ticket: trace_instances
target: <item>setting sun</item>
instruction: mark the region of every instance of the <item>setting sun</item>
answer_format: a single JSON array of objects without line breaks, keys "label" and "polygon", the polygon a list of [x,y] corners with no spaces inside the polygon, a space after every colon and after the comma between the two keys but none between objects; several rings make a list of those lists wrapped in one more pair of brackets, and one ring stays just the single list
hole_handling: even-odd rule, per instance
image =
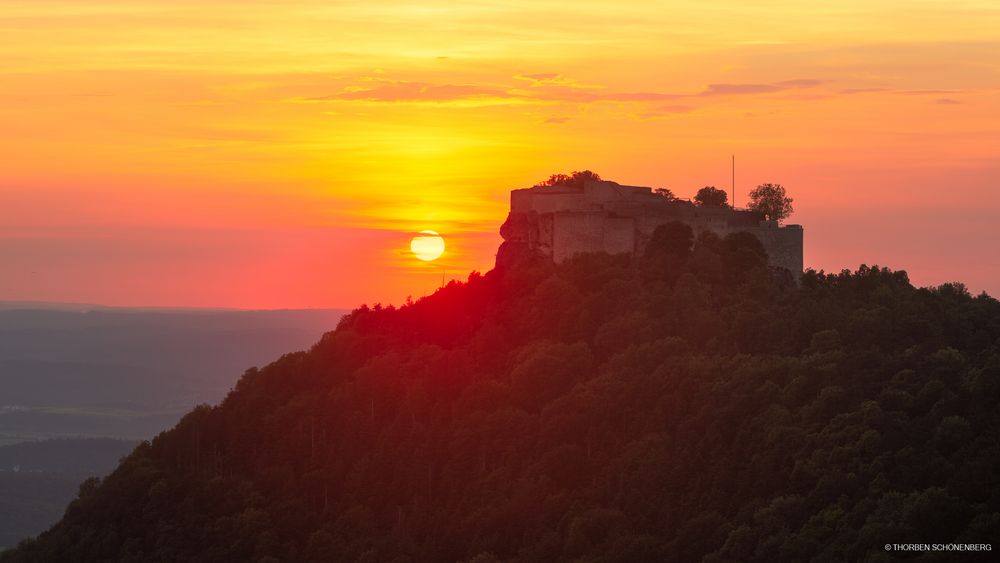
[{"label": "setting sun", "polygon": [[[996,131],[1000,126],[996,89],[1000,81],[1000,8],[984,0],[844,2],[628,2],[628,8],[602,2],[359,2],[115,1],[4,1],[0,78],[0,203],[0,291],[5,299],[103,303],[118,306],[350,307],[363,302],[401,302],[417,287],[438,283],[440,276],[407,253],[406,242],[426,227],[447,233],[449,271],[490,270],[512,189],[528,187],[555,172],[591,169],[625,184],[667,188],[684,199],[705,185],[728,188],[739,208],[753,187],[770,181],[786,185],[797,203],[795,222],[810,226],[803,265],[832,272],[865,263],[894,263],[919,283],[943,283],[960,270],[972,291],[1000,292],[1000,265],[978,258],[998,236]],[[942,185],[956,193],[942,204]],[[342,276],[343,263],[359,275]],[[107,279],[129,280],[116,288]]]},{"label": "setting sun", "polygon": [[439,258],[443,253],[445,249],[444,239],[436,232],[431,230],[423,230],[418,235],[413,237],[410,243],[410,249],[417,258],[423,261],[433,261]]}]

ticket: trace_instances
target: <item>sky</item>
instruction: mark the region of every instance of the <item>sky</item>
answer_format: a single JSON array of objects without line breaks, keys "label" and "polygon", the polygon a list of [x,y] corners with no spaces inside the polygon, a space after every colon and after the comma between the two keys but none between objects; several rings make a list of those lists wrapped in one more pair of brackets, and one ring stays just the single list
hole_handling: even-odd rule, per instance
[{"label": "sky", "polygon": [[[962,280],[974,292],[1000,293],[1000,22],[1000,4],[993,0],[628,2],[521,0],[463,2],[188,0],[138,1],[0,0],[0,300],[66,301],[125,306],[292,307],[354,307],[364,303],[397,303],[433,292],[443,280],[491,269],[511,189],[529,186],[553,173],[589,169],[620,183],[668,188],[688,198],[704,184],[730,188],[730,155],[736,155],[736,205],[760,182],[782,183],[796,202],[791,222],[805,226],[805,266],[832,272],[872,263],[906,270],[918,286]],[[422,229],[442,233],[448,246],[441,260],[424,263],[408,252],[410,238]]]}]

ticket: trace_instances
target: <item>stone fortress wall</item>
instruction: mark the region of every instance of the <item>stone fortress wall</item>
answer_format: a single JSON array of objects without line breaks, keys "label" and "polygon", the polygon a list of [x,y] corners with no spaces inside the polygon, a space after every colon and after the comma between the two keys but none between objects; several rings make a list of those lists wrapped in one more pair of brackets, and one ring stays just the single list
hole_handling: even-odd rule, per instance
[{"label": "stone fortress wall", "polygon": [[768,253],[771,264],[788,270],[798,278],[803,269],[803,228],[798,225],[780,226],[772,221],[763,221],[758,214],[745,210],[696,206],[685,200],[669,200],[646,187],[627,186],[608,181],[587,181],[581,186],[541,186],[511,191],[511,212],[500,231],[506,242],[523,244],[559,262],[579,253],[594,252],[641,254],[654,229],[658,226],[671,221],[681,221],[692,227],[696,236],[705,230],[722,236],[735,232],[748,232],[757,236]]}]

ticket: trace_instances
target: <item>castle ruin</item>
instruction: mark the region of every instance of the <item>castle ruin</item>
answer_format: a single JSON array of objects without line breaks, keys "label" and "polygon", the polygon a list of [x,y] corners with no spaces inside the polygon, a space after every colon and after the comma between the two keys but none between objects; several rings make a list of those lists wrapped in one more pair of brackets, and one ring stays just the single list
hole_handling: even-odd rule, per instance
[{"label": "castle ruin", "polygon": [[560,262],[579,253],[604,252],[611,254],[642,254],[650,237],[657,226],[673,221],[680,221],[690,226],[696,236],[707,230],[721,236],[737,232],[749,232],[758,238],[767,252],[772,266],[788,269],[797,279],[803,268],[803,228],[798,225],[779,226],[776,222],[764,220],[757,212],[726,207],[698,206],[688,201],[668,198],[647,187],[621,185],[611,181],[587,180],[577,185],[554,185],[512,190],[509,216],[500,229],[508,253],[515,247],[527,248]]}]

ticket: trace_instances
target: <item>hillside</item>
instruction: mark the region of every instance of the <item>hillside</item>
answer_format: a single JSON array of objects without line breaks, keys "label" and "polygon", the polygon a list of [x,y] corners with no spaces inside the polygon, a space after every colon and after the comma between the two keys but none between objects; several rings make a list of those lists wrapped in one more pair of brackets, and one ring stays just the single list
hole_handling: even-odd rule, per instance
[{"label": "hillside", "polygon": [[746,235],[691,239],[690,229],[674,224],[659,229],[642,259],[589,255],[558,265],[505,252],[502,267],[401,307],[362,307],[346,317],[308,352],[289,354],[263,368],[249,370],[219,406],[196,408],[173,429],[138,447],[107,479],[88,481],[56,527],[0,557],[2,563],[56,561],[632,561],[897,560],[882,549],[885,543],[940,542],[988,543],[1000,537],[1000,303],[985,295],[971,297],[960,284],[914,289],[905,273],[871,266],[837,274],[805,273],[799,286],[768,269],[760,242]]},{"label": "hillside", "polygon": [[109,439],[57,439],[0,446],[0,548],[14,546],[23,538],[45,530],[58,520],[84,480],[95,475],[105,475],[113,470],[117,463],[135,447],[136,443]]}]

